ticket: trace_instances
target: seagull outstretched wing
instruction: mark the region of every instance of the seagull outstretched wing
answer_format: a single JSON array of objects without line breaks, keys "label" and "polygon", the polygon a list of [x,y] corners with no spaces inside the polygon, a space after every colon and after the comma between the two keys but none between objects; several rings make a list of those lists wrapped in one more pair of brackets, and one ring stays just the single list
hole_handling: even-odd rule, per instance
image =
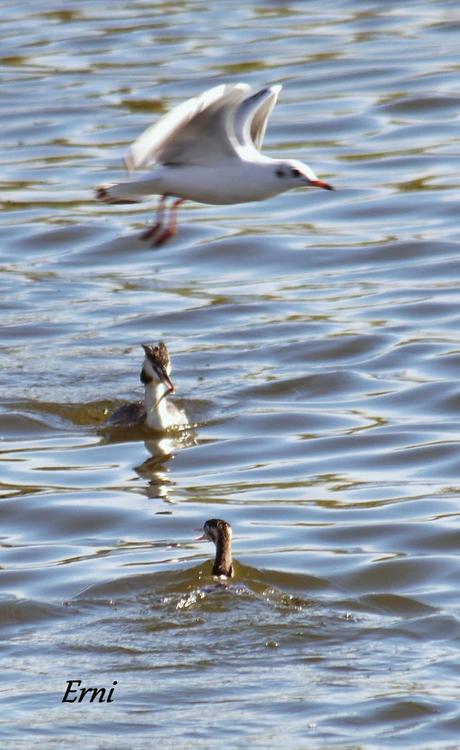
[{"label": "seagull outstretched wing", "polygon": [[144,131],[130,147],[125,162],[127,169],[131,172],[150,163],[200,165],[222,164],[223,161],[237,157],[239,141],[235,134],[234,117],[237,108],[247,97],[250,87],[246,84],[228,84],[215,87],[198,96],[185,101]]},{"label": "seagull outstretched wing", "polygon": [[269,117],[276,103],[280,91],[282,87],[280,84],[274,86],[265,88],[244,99],[239,105],[235,113],[234,131],[239,144],[245,149],[254,148],[259,152],[261,149]]}]

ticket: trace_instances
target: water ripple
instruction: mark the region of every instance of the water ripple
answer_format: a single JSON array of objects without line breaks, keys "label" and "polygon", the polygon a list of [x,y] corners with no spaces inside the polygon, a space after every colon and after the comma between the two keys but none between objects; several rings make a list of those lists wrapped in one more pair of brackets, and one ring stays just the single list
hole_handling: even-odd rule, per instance
[{"label": "water ripple", "polygon": [[[49,0],[45,8],[3,2],[2,85],[3,182],[0,202],[2,347],[4,364],[0,376],[0,578],[0,616],[5,655],[0,687],[2,747],[27,747],[39,737],[42,748],[61,748],[83,738],[88,746],[113,746],[113,737],[137,750],[161,742],[180,748],[214,748],[218,736],[237,746],[305,748],[385,747],[410,740],[414,747],[457,747],[459,728],[456,687],[459,634],[459,335],[458,26],[455,2],[367,3],[286,3],[102,3]],[[121,157],[128,144],[158,115],[209,86],[242,79],[257,87],[280,82],[284,88],[266,135],[266,152],[306,160],[336,191],[299,190],[259,204],[228,206],[184,205],[176,240],[156,250],[140,240],[154,206],[102,206],[92,200],[95,183],[122,179]],[[107,414],[120,403],[140,397],[141,342],[161,339],[170,347],[178,402],[194,422],[188,438],[103,426]],[[227,587],[216,586],[211,574],[212,545],[196,542],[194,529],[210,517],[224,517],[233,524],[236,579]],[[109,705],[61,704],[68,679],[109,687],[117,680],[115,714]]]}]

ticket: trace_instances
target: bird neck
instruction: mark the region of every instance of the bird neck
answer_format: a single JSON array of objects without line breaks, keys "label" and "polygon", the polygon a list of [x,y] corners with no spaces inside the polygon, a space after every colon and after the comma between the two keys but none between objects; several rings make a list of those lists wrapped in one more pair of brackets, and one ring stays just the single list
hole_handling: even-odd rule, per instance
[{"label": "bird neck", "polygon": [[229,538],[220,535],[217,540],[216,545],[216,553],[213,568],[213,575],[231,577],[233,576],[233,570],[231,546],[231,542]]},{"label": "bird neck", "polygon": [[145,391],[144,404],[146,412],[146,420],[149,427],[153,429],[160,430],[165,429],[168,425],[167,397],[165,395],[165,385],[151,382],[145,385]]}]

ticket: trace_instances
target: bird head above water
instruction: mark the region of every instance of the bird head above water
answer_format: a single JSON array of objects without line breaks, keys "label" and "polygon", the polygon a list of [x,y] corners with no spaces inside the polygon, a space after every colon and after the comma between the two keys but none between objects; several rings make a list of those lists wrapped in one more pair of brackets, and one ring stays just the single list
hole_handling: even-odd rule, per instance
[{"label": "bird head above water", "polygon": [[215,558],[213,566],[213,575],[231,578],[234,574],[231,545],[232,539],[232,529],[229,523],[221,519],[210,519],[205,522],[202,530],[204,534],[198,539],[212,541],[215,545],[216,549]]},{"label": "bird head above water", "polygon": [[168,392],[174,393],[175,388],[170,378],[171,366],[169,354],[166,346],[164,342],[160,342],[157,346],[146,344],[142,344],[145,355],[140,377],[142,383],[146,386],[157,386],[161,384],[165,385]]},{"label": "bird head above water", "polygon": [[279,187],[280,193],[296,187],[304,187],[306,186],[322,188],[328,190],[334,190],[334,187],[325,181],[318,178],[311,168],[299,160],[291,159],[284,160],[272,159],[273,164],[274,176]]}]

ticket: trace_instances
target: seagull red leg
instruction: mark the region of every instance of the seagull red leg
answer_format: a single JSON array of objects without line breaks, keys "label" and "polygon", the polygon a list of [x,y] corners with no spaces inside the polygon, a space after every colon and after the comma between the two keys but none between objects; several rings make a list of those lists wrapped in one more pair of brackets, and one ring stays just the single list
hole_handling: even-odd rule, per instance
[{"label": "seagull red leg", "polygon": [[158,204],[156,215],[156,219],[155,224],[147,229],[140,235],[140,239],[146,241],[151,239],[162,229],[163,225],[163,219],[168,195],[162,195]]},{"label": "seagull red leg", "polygon": [[154,246],[159,246],[172,237],[177,233],[177,214],[179,206],[186,200],[181,198],[176,200],[172,205],[170,209],[169,218],[169,222],[167,227],[154,241]]}]

